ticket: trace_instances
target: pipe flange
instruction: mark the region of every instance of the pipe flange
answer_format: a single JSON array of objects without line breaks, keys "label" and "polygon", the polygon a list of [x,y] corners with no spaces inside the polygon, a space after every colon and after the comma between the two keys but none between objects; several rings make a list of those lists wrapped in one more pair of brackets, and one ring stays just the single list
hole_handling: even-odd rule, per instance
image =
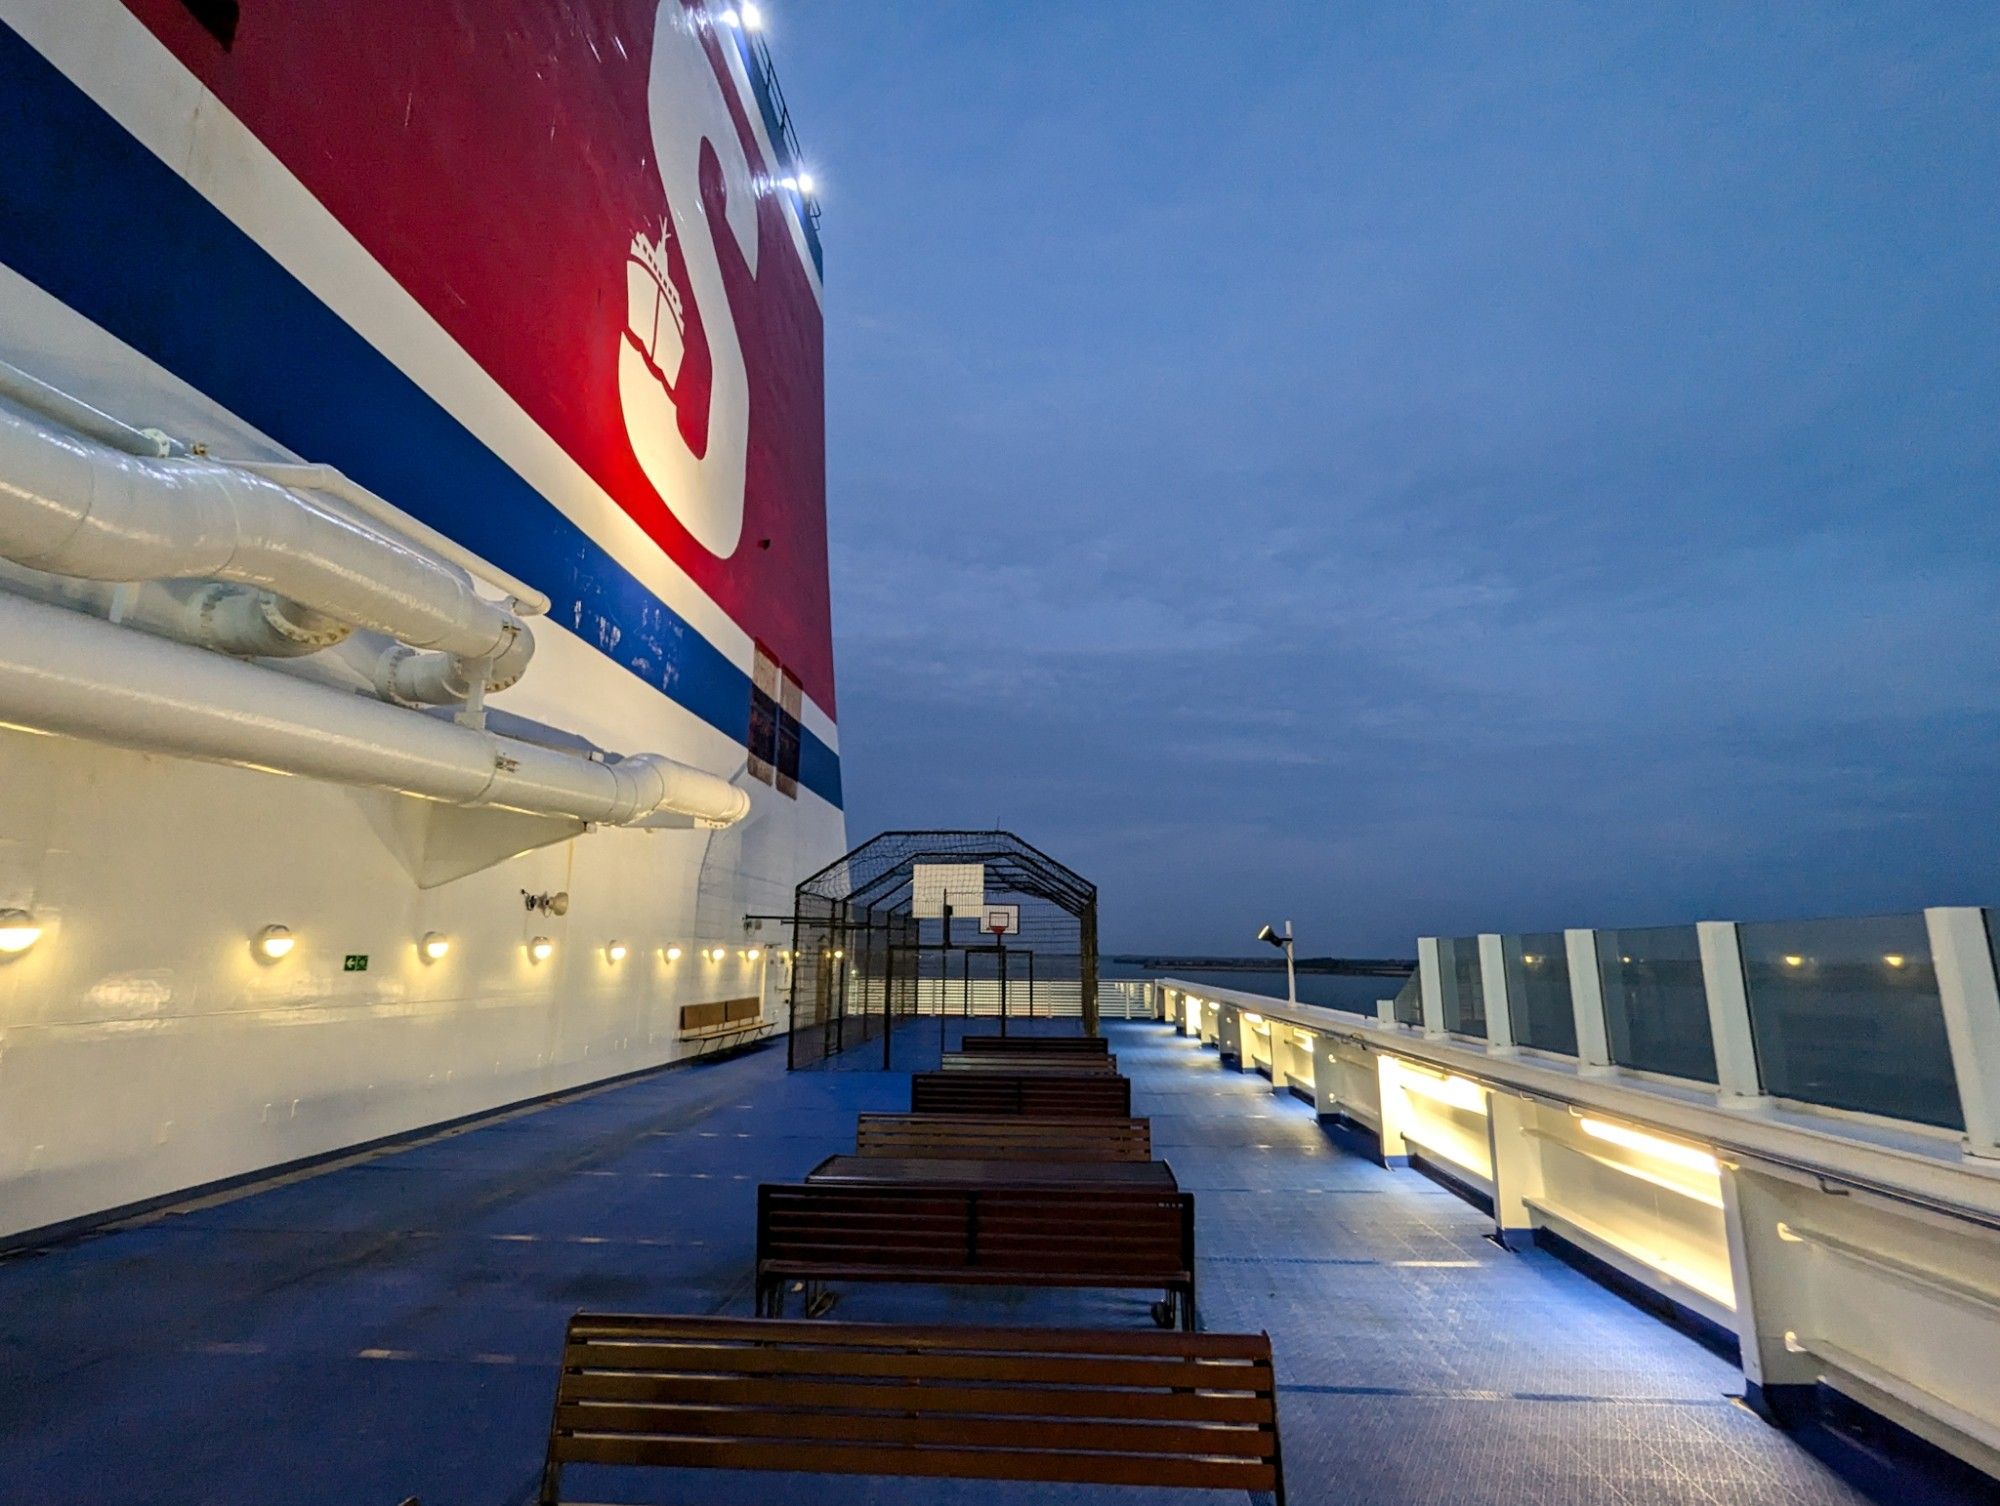
[{"label": "pipe flange", "polygon": [[216,612],[224,601],[240,592],[241,588],[219,583],[212,583],[202,587],[187,599],[187,619],[189,626],[199,637],[213,639],[217,634],[215,619]]},{"label": "pipe flange", "polygon": [[351,625],[299,605],[269,592],[260,592],[257,605],[263,620],[275,633],[291,642],[316,648],[331,647],[343,641],[352,631]]},{"label": "pipe flange", "polygon": [[375,688],[382,698],[397,705],[413,709],[422,709],[423,703],[403,695],[397,690],[398,672],[401,666],[417,656],[418,651],[406,645],[397,644],[385,650],[376,660],[372,677]]}]

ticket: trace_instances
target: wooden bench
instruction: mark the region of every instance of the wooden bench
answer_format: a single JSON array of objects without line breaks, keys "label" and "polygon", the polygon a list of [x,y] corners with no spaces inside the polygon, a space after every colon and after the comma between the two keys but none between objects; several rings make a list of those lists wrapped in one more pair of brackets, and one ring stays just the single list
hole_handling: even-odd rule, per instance
[{"label": "wooden bench", "polygon": [[565,1466],[793,1471],[813,1473],[1215,1489],[1266,1494],[1283,1506],[1284,1486],[1270,1343],[1267,1336],[831,1324],[734,1318],[577,1314],[568,1327],[540,1493],[540,1506],[559,1506]]},{"label": "wooden bench", "polygon": [[1195,1329],[1195,1214],[1193,1194],[1099,1185],[978,1188],[956,1184],[766,1183],[759,1187],[755,1272],[757,1309],[762,1316],[781,1317],[788,1282],[806,1282],[808,1312],[817,1306],[815,1287],[832,1281],[1158,1289],[1167,1295],[1153,1307],[1156,1322]]},{"label": "wooden bench", "polygon": [[988,1118],[960,1115],[902,1115],[861,1113],[857,1121],[856,1154],[873,1157],[1007,1160],[1144,1162],[1152,1159],[1149,1119],[1141,1118],[1044,1118],[1017,1115]]},{"label": "wooden bench", "polygon": [[702,1039],[754,1030],[762,1024],[762,1000],[756,997],[740,998],[682,1005],[679,1017],[679,1037],[683,1039]]},{"label": "wooden bench", "polygon": [[919,1114],[1020,1115],[1066,1118],[1131,1118],[1131,1081],[1119,1074],[1067,1073],[935,1072],[914,1073],[912,1080],[911,1112]]},{"label": "wooden bench", "polygon": [[946,1071],[993,1071],[1033,1073],[1116,1073],[1118,1069],[1116,1056],[1091,1056],[1004,1053],[1000,1052],[947,1052],[942,1053],[940,1067]]},{"label": "wooden bench", "polygon": [[997,1051],[1005,1054],[1036,1053],[1063,1055],[1106,1055],[1109,1051],[1109,1043],[1105,1038],[1096,1036],[968,1035],[961,1041],[960,1050],[967,1052],[982,1052]]}]

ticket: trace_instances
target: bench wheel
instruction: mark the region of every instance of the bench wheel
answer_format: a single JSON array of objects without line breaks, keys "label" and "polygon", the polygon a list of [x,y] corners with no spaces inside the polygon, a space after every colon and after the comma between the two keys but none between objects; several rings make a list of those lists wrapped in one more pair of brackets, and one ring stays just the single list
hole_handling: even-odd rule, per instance
[{"label": "bench wheel", "polygon": [[1150,1313],[1155,1324],[1164,1329],[1172,1329],[1176,1326],[1177,1316],[1177,1298],[1170,1296],[1151,1304]]}]

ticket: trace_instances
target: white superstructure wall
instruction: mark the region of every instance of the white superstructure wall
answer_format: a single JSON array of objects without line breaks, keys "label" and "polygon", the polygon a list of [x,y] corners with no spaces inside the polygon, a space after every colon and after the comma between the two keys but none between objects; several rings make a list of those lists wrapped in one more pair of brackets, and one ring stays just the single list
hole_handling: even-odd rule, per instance
[{"label": "white superstructure wall", "polygon": [[[733,830],[595,830],[427,890],[416,886],[398,846],[412,842],[428,801],[0,728],[0,909],[27,909],[44,930],[34,947],[0,964],[0,1239],[666,1062],[703,1047],[677,1038],[681,1005],[761,994],[774,1029],[780,1017],[786,966],[780,934],[745,930],[744,915],[788,910],[792,882],[843,848],[842,813],[808,796],[794,802],[753,784],[753,813]],[[642,686],[571,636],[544,628],[538,675],[573,692],[596,689],[604,722],[648,720]],[[710,728],[657,728],[655,746],[702,747],[712,768],[742,756]],[[252,941],[265,925],[287,925],[297,946],[277,962],[259,960]],[[567,914],[527,909],[528,896],[567,894]],[[652,720],[692,724],[694,719],[653,694]],[[449,941],[445,957],[426,962],[419,943],[434,932]],[[536,937],[553,945],[544,962],[529,954]]]}]

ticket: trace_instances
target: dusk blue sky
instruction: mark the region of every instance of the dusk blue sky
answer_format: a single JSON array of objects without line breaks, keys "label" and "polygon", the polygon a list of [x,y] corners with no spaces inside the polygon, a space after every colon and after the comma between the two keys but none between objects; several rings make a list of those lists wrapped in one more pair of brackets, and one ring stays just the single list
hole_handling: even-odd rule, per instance
[{"label": "dusk blue sky", "polygon": [[1007,825],[1097,880],[1107,949],[1246,950],[1258,922],[1293,916],[1305,951],[1411,955],[1416,934],[1837,914],[2000,899],[2000,5],[895,4],[771,0],[771,43],[825,199],[831,521],[842,744],[851,838],[894,825]]}]

